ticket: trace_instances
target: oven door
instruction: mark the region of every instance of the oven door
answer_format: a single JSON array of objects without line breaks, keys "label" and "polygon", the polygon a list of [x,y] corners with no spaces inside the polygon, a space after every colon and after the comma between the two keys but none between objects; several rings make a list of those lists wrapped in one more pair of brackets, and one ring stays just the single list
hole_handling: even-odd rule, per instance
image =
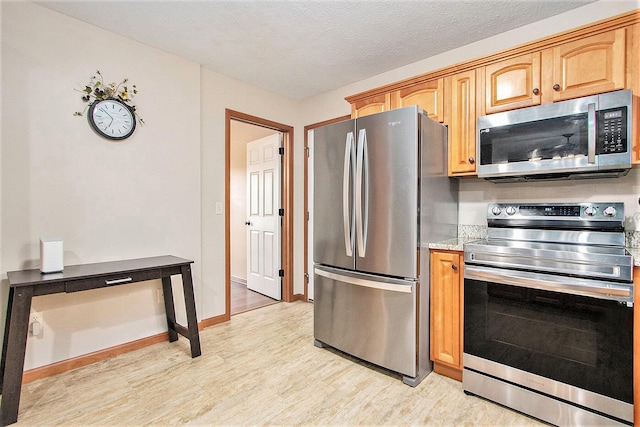
[{"label": "oven door", "polygon": [[[574,278],[480,266],[466,265],[464,284],[464,367],[547,395],[628,422],[633,421],[633,331],[632,284],[626,284]],[[576,294],[570,292],[575,285]]]}]

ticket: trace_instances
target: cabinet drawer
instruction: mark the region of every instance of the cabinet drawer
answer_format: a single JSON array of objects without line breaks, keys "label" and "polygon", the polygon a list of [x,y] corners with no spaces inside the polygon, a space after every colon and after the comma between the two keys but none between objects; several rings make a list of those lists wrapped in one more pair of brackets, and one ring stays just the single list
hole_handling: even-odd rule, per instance
[{"label": "cabinet drawer", "polygon": [[70,293],[80,291],[120,285],[137,282],[155,279],[162,277],[162,273],[161,269],[157,269],[153,270],[148,270],[139,272],[125,273],[86,279],[69,281],[65,282],[65,292]]}]

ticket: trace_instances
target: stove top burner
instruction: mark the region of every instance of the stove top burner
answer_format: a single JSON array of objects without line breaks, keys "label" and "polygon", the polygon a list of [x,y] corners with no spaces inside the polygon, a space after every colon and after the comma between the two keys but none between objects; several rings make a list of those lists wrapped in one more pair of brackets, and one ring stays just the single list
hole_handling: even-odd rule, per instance
[{"label": "stove top burner", "polygon": [[624,203],[523,204],[489,204],[487,210],[488,234],[487,240],[472,242],[464,245],[464,263],[510,269],[621,282],[632,282],[633,258],[625,249],[624,222]]}]

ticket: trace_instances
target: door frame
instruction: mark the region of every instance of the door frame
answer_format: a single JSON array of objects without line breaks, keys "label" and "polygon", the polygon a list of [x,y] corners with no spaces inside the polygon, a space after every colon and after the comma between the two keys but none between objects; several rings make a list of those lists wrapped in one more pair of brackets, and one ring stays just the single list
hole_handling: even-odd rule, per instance
[{"label": "door frame", "polygon": [[309,275],[308,262],[308,246],[309,242],[308,229],[310,215],[309,208],[308,192],[309,166],[309,150],[308,131],[322,126],[342,121],[351,119],[351,114],[308,125],[304,127],[304,179],[303,183],[304,187],[304,259],[304,301],[308,301],[309,298],[308,293]]},{"label": "door frame", "polygon": [[231,121],[233,120],[274,130],[282,133],[284,153],[282,161],[281,180],[281,196],[284,213],[282,220],[281,247],[282,255],[282,268],[285,273],[282,279],[282,301],[291,302],[295,300],[293,292],[293,171],[293,153],[294,127],[229,109],[225,109],[225,307],[226,315],[230,317],[231,309],[231,265],[230,232],[230,159],[231,137]]}]

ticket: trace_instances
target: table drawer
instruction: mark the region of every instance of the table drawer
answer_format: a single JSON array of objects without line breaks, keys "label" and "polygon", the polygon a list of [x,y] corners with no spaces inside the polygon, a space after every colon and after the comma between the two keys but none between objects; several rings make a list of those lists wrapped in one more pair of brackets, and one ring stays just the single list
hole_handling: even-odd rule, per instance
[{"label": "table drawer", "polygon": [[103,287],[108,287],[149,280],[161,278],[162,276],[162,269],[156,269],[154,270],[147,270],[138,272],[124,273],[85,279],[75,280],[65,282],[65,292],[69,293],[74,292],[100,288]]}]

